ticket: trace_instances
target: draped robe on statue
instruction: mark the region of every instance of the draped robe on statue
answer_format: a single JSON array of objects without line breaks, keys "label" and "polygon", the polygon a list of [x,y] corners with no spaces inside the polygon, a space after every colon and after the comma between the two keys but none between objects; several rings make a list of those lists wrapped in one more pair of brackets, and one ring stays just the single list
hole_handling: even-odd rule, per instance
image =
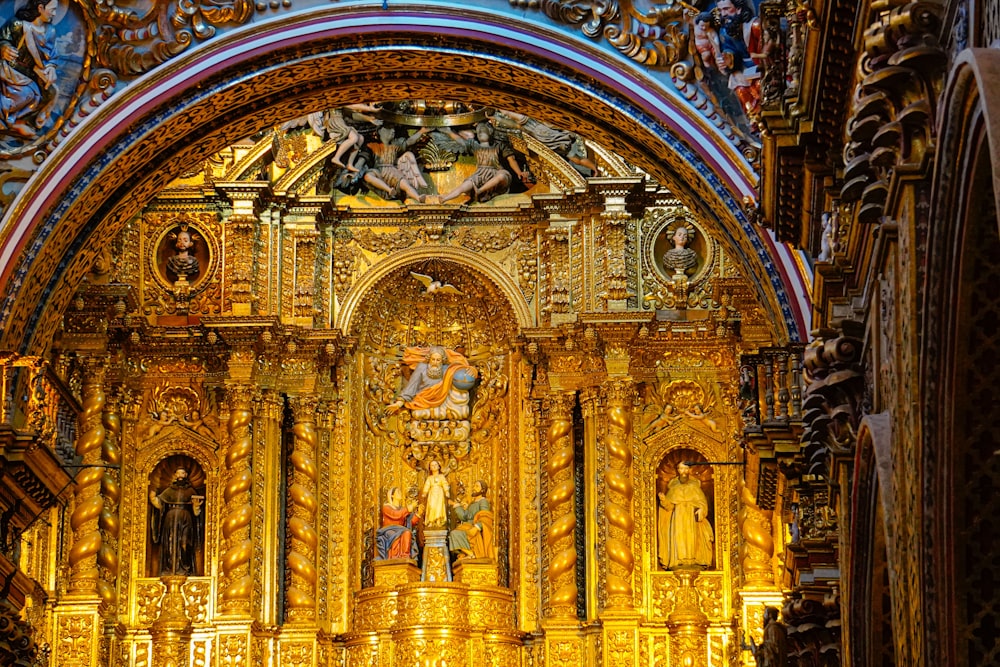
[{"label": "draped robe on statue", "polygon": [[400,558],[417,559],[418,550],[414,534],[415,527],[419,521],[419,517],[405,507],[398,507],[387,503],[382,506],[382,526],[376,531],[376,542],[377,560]]},{"label": "draped robe on statue", "polygon": [[[711,525],[708,521],[708,502],[698,479],[690,477],[684,482],[679,477],[671,480],[666,493],[661,495],[658,524],[659,540],[659,559],[662,565],[668,569],[686,566],[691,567],[709,567],[712,562],[714,537]],[[696,519],[696,509],[701,519]]]}]

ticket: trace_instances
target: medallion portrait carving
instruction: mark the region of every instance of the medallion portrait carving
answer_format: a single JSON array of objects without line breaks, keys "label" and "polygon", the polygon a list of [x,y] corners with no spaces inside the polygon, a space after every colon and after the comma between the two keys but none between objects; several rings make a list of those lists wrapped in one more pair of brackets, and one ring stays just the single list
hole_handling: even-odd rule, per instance
[{"label": "medallion portrait carving", "polygon": [[182,284],[194,286],[203,280],[210,266],[211,259],[210,252],[203,233],[195,226],[183,221],[176,221],[164,230],[155,247],[155,264],[157,277],[168,286],[176,287]]}]

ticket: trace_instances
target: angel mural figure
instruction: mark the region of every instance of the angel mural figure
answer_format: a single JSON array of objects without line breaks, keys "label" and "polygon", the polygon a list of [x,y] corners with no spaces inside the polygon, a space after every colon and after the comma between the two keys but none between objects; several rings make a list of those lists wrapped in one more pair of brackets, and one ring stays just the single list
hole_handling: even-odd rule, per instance
[{"label": "angel mural figure", "polygon": [[0,133],[23,139],[33,139],[49,121],[57,99],[54,34],[52,27],[59,5],[57,0],[30,0],[27,4],[17,10],[13,17],[0,26]]},{"label": "angel mural figure", "polygon": [[439,280],[434,279],[430,276],[413,272],[410,272],[410,275],[422,283],[425,288],[425,294],[431,295],[438,294],[445,294],[462,295],[461,291],[453,285],[449,284],[444,284]]},{"label": "angel mural figure", "polygon": [[469,392],[474,386],[479,371],[468,362],[465,356],[455,351],[441,347],[410,347],[404,351],[403,363],[413,369],[409,380],[397,399],[386,408],[388,414],[396,414],[403,406],[411,411],[415,419],[449,420],[465,420],[470,416]]},{"label": "angel mural figure", "polygon": [[495,118],[498,126],[518,129],[536,139],[548,148],[568,160],[578,171],[587,176],[598,176],[598,167],[590,158],[582,137],[574,132],[550,126],[523,114],[506,110],[502,111],[497,110]]},{"label": "angel mural figure", "polygon": [[418,188],[427,188],[427,182],[421,174],[417,160],[413,153],[407,150],[414,145],[428,132],[429,128],[421,128],[410,137],[396,137],[396,128],[384,125],[378,128],[379,143],[372,143],[367,145],[375,157],[375,165],[365,171],[363,177],[364,182],[390,199],[399,199],[401,192],[408,198],[421,202],[425,201],[426,196],[419,193]]},{"label": "angel mural figure", "polygon": [[512,181],[511,171],[526,185],[532,182],[532,176],[520,168],[513,150],[507,143],[495,139],[493,126],[489,122],[483,121],[476,125],[474,138],[467,138],[449,129],[434,133],[433,140],[447,150],[457,153],[465,153],[473,155],[476,161],[476,169],[472,174],[451,191],[439,197],[439,202],[444,203],[463,195],[468,195],[475,202],[485,202],[508,191]]}]

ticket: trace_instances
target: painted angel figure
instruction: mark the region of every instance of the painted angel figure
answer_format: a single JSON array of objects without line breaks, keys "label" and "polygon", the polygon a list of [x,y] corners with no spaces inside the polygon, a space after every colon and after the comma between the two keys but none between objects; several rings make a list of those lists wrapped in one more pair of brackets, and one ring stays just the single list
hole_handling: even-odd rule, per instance
[{"label": "painted angel figure", "polygon": [[474,138],[469,138],[446,128],[445,132],[435,132],[432,138],[435,143],[454,153],[465,153],[473,155],[476,161],[476,168],[474,172],[451,191],[439,197],[439,202],[447,202],[464,194],[469,196],[473,201],[486,202],[494,197],[508,192],[512,181],[511,171],[525,184],[531,184],[532,175],[520,168],[513,150],[506,141],[499,141],[494,136],[494,128],[489,122],[483,121],[476,125]]},{"label": "painted angel figure", "polygon": [[415,155],[407,149],[414,145],[428,132],[430,128],[421,128],[408,138],[396,137],[395,128],[384,125],[377,130],[380,142],[367,145],[375,157],[375,165],[364,172],[363,180],[370,186],[384,194],[388,198],[397,200],[402,193],[408,198],[423,202],[426,196],[419,193],[418,189],[427,187],[427,183],[420,171]]}]

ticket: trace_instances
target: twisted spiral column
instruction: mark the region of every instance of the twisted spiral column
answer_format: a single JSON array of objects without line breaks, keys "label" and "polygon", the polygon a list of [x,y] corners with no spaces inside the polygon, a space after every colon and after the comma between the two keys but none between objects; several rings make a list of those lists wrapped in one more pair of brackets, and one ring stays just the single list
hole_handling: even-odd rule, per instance
[{"label": "twisted spiral column", "polygon": [[316,461],[318,438],[315,422],[318,400],[317,396],[298,396],[291,399],[294,416],[293,434],[294,442],[290,462],[292,467],[288,495],[288,535],[286,563],[289,576],[285,606],[289,621],[313,621],[316,617],[317,554],[318,538],[316,529],[318,472]]},{"label": "twisted spiral column", "polygon": [[80,431],[75,450],[76,455],[82,459],[83,466],[76,478],[76,491],[73,511],[70,518],[72,534],[72,545],[69,552],[70,577],[69,588],[71,593],[80,594],[96,593],[99,576],[98,557],[102,542],[99,519],[104,509],[104,499],[101,494],[101,487],[104,470],[99,466],[106,436],[103,415],[106,399],[104,384],[106,365],[104,358],[88,357],[83,360],[82,411],[80,418]]},{"label": "twisted spiral column", "polygon": [[548,597],[544,607],[546,616],[550,618],[575,617],[578,593],[576,578],[577,554],[575,540],[576,525],[574,467],[574,447],[572,433],[572,411],[575,401],[575,393],[555,395],[549,399],[549,426],[546,433],[547,452],[546,471],[549,481],[546,503],[549,511],[549,522],[546,534]]},{"label": "twisted spiral column", "polygon": [[633,586],[632,581],[634,565],[633,540],[635,525],[633,514],[634,485],[632,471],[632,406],[634,399],[634,388],[631,381],[619,380],[607,384],[604,388],[607,424],[605,441],[608,457],[608,463],[604,476],[607,496],[605,512],[607,534],[606,545],[608,566],[607,579],[607,608],[631,608],[633,604]]},{"label": "twisted spiral column", "polygon": [[252,502],[252,473],[251,469],[253,441],[251,426],[253,414],[252,409],[253,388],[245,384],[229,384],[227,388],[227,399],[229,403],[229,417],[227,428],[229,443],[224,462],[223,497],[223,511],[221,529],[222,576],[219,589],[221,594],[220,609],[226,615],[249,614],[252,588],[251,560],[253,545],[251,536]]},{"label": "twisted spiral column", "polygon": [[119,574],[120,505],[121,493],[120,478],[121,450],[120,446],[122,430],[120,413],[122,396],[119,391],[107,404],[102,416],[102,421],[105,431],[101,458],[108,467],[104,469],[99,490],[104,500],[98,521],[102,538],[97,557],[100,574],[97,584],[97,591],[106,609],[113,609],[117,600],[116,582]]}]

